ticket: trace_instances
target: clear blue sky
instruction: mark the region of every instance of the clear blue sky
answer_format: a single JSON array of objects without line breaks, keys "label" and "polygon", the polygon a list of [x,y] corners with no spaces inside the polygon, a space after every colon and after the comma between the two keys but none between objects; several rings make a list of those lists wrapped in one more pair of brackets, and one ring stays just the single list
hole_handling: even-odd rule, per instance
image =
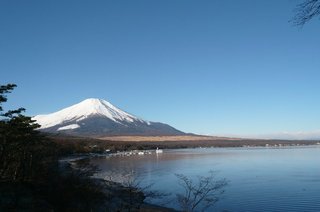
[{"label": "clear blue sky", "polygon": [[249,134],[320,129],[320,20],[315,19],[302,28],[293,27],[288,21],[293,17],[295,5],[301,1],[283,0],[205,0],[116,0],[112,1],[54,0],[24,1],[0,0],[0,83],[15,83],[19,86],[10,97],[4,108],[25,107],[28,115],[33,115],[53,112],[90,97],[105,99],[124,110],[148,120],[165,122],[181,130],[188,132],[214,134]]}]

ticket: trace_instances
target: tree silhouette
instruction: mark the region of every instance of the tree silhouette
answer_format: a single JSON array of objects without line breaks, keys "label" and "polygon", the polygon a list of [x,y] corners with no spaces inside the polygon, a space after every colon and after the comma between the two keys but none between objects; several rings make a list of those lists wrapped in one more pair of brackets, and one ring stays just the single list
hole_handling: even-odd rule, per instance
[{"label": "tree silhouette", "polygon": [[292,20],[293,23],[298,26],[302,26],[315,17],[319,15],[320,15],[320,0],[304,0],[303,2],[297,5],[296,10],[296,14]]},{"label": "tree silhouette", "polygon": [[2,104],[8,100],[6,94],[10,93],[17,86],[14,84],[0,85],[0,180],[5,181],[20,182],[29,181],[33,178],[38,175],[47,160],[49,147],[45,145],[45,139],[35,129],[41,126],[37,124],[30,117],[22,115],[25,110],[24,108],[20,108],[13,110],[9,110],[5,112],[3,110]]},{"label": "tree silhouette", "polygon": [[190,212],[194,211],[199,208],[201,208],[201,211],[204,211],[215,204],[219,199],[220,195],[224,192],[223,188],[227,185],[227,180],[225,179],[216,180],[215,174],[213,171],[209,171],[209,176],[198,176],[196,182],[184,175],[180,174],[175,174],[179,181],[179,184],[184,188],[184,192],[180,194],[177,194],[177,199],[180,206],[183,211]]}]

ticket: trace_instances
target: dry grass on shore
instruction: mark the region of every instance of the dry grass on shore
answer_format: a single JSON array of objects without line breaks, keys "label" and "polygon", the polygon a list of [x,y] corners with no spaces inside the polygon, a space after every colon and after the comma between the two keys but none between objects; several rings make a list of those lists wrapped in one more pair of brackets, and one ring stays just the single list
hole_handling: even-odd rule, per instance
[{"label": "dry grass on shore", "polygon": [[114,141],[119,141],[138,142],[156,142],[175,141],[205,141],[224,140],[240,140],[242,139],[232,138],[223,137],[209,136],[208,136],[188,135],[185,135],[181,136],[112,136],[100,137],[99,139],[103,140]]},{"label": "dry grass on shore", "polygon": [[191,148],[202,147],[232,147],[255,146],[266,146],[270,147],[285,146],[312,145],[319,144],[320,141],[311,140],[284,140],[250,139],[228,138],[210,136],[188,135],[182,136],[111,136],[99,138],[89,138],[65,136],[52,136],[50,137],[57,145],[61,154],[88,153],[91,152],[103,152],[107,149],[114,151],[143,150],[160,148],[164,149]]}]

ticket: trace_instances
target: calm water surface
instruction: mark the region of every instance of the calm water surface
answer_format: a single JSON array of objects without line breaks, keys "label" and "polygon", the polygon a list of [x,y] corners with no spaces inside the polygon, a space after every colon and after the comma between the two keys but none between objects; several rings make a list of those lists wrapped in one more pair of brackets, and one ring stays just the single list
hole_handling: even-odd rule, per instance
[{"label": "calm water surface", "polygon": [[[170,200],[174,199],[177,192],[182,191],[178,184],[175,173],[182,174],[194,178],[198,175],[207,175],[209,170],[216,170],[218,178],[226,178],[229,183],[225,188],[225,192],[220,200],[214,207],[209,210],[224,211],[320,211],[320,147],[316,146],[311,146],[307,147],[258,148],[216,148],[198,149],[164,150],[164,154],[140,155],[125,157],[117,157],[93,159],[93,163],[97,164],[101,169],[100,176],[109,176],[111,172],[114,180],[121,181],[121,177],[127,172],[133,171],[139,175],[144,185],[154,183],[153,189],[172,193]],[[167,200],[156,201],[156,203],[165,202],[167,206],[178,208],[176,201],[167,202]]]}]

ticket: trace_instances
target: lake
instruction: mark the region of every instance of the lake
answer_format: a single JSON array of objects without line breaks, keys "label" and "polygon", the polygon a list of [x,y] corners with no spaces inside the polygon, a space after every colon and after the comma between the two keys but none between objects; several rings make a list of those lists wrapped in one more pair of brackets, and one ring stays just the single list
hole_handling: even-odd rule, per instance
[{"label": "lake", "polygon": [[138,174],[141,181],[141,186],[148,185],[154,183],[152,189],[172,193],[171,196],[162,200],[149,200],[154,203],[164,203],[168,206],[178,209],[178,205],[175,199],[175,194],[182,189],[175,174],[183,174],[191,178],[196,178],[197,175],[208,175],[208,171],[213,170],[217,172],[216,176],[218,179],[225,178],[228,180],[228,185],[224,188],[225,192],[220,199],[209,211],[215,210],[218,211],[320,211],[320,146],[305,146],[303,147],[259,148],[209,148],[166,150],[161,154],[138,155],[123,157],[96,158],[91,161],[100,167],[101,171],[98,175],[102,177],[112,175],[112,180],[121,181],[123,176],[127,173],[133,172]]}]

